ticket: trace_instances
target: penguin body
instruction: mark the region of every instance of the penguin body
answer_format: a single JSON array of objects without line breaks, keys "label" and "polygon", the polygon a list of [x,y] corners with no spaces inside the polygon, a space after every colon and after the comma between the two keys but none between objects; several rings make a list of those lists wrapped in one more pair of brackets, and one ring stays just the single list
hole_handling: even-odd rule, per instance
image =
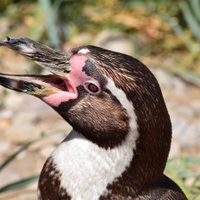
[{"label": "penguin body", "polygon": [[146,66],[133,57],[89,45],[77,47],[66,53],[57,51],[36,42],[28,38],[15,37],[4,40],[0,45],[5,46],[31,59],[43,67],[49,70],[52,74],[40,76],[32,75],[25,76],[0,74],[0,84],[7,88],[26,93],[37,97],[49,105],[57,112],[73,127],[72,131],[50,156],[43,167],[39,180],[38,191],[38,198],[42,200],[69,199],[80,200],[135,199],[144,199],[183,200],[187,199],[179,187],[170,179],[163,174],[170,148],[172,132],[170,118],[158,83],[154,76]]}]

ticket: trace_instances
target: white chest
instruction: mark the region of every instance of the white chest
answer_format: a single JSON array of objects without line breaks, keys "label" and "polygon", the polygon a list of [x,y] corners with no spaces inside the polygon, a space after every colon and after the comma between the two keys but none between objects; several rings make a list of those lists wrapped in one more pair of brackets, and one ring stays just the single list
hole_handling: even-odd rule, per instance
[{"label": "white chest", "polygon": [[135,139],[133,134],[128,134],[126,140],[119,147],[107,150],[99,147],[86,139],[74,131],[72,131],[65,141],[59,145],[57,149],[53,152],[52,157],[55,167],[61,174],[61,187],[65,188],[70,196],[75,200],[94,200],[98,199],[102,194],[106,193],[106,187],[108,184],[113,182],[115,178],[119,177],[122,173],[129,165],[132,159],[133,155],[133,144]]}]

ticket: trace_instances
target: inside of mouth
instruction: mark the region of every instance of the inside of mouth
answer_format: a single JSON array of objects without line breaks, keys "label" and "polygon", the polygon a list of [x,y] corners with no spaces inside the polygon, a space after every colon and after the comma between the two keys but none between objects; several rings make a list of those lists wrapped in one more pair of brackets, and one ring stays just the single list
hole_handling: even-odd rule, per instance
[{"label": "inside of mouth", "polygon": [[36,90],[36,95],[34,96],[39,96],[42,100],[48,104],[53,107],[58,107],[62,102],[66,102],[70,100],[76,99],[78,95],[76,88],[73,86],[67,78],[60,77],[56,75],[45,75],[43,76],[38,76],[34,78],[33,82],[40,85],[41,86],[41,90],[39,87],[39,90]]},{"label": "inside of mouth", "polygon": [[45,86],[43,87],[48,86],[50,86],[59,90],[65,91],[69,91],[68,90],[66,83],[66,79],[65,81],[59,77],[55,75],[45,75],[43,76],[37,76],[33,78],[35,78],[34,81],[36,83]]}]

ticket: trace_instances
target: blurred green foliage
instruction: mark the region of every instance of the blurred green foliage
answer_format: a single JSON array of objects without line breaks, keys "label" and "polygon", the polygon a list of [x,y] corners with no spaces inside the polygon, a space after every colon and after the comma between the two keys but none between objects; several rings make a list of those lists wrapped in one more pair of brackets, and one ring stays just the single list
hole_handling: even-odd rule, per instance
[{"label": "blurred green foliage", "polygon": [[166,173],[180,186],[188,198],[188,199],[193,200],[199,200],[200,198],[200,174],[198,174],[198,170],[197,169],[200,163],[200,158],[193,158],[183,157],[181,158],[177,158],[169,159],[167,163],[166,169]]}]

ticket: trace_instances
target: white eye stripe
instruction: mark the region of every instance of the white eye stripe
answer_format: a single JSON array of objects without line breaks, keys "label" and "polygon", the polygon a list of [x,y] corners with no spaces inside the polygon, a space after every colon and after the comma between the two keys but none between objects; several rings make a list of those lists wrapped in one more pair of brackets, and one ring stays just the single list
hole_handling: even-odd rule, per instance
[{"label": "white eye stripe", "polygon": [[132,146],[135,150],[136,146],[136,141],[139,135],[137,131],[137,118],[135,113],[134,110],[133,104],[127,99],[126,95],[123,90],[120,89],[116,87],[114,83],[111,79],[107,78],[107,87],[111,92],[117,98],[121,104],[126,110],[130,118],[130,119],[129,123],[132,134],[134,138],[134,144],[133,142]]}]

